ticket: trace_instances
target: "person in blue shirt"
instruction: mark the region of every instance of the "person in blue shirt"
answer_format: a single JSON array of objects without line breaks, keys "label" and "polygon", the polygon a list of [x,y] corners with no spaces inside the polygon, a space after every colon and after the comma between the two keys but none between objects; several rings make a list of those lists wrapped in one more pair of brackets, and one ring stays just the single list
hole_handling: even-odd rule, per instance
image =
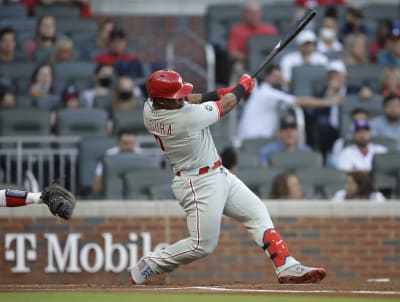
[{"label": "person in blue shirt", "polygon": [[280,118],[280,126],[278,134],[278,140],[267,144],[260,149],[259,156],[259,161],[262,166],[268,166],[269,162],[269,158],[272,153],[282,152],[304,151],[309,152],[313,149],[307,145],[298,143],[298,132],[297,123],[295,118],[293,114],[287,114]]},{"label": "person in blue shirt", "polygon": [[388,40],[387,41],[387,46],[382,50],[378,52],[377,57],[377,63],[381,65],[391,66],[394,67],[399,68],[400,66],[400,22],[397,22],[391,32],[391,34]]}]

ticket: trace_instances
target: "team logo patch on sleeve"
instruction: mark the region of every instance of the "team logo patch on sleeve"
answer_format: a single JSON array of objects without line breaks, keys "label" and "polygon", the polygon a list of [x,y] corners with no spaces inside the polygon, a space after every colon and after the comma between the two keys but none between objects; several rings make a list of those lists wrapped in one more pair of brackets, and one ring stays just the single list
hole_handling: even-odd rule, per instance
[{"label": "team logo patch on sleeve", "polygon": [[205,105],[206,110],[211,111],[213,111],[213,106],[209,105]]}]

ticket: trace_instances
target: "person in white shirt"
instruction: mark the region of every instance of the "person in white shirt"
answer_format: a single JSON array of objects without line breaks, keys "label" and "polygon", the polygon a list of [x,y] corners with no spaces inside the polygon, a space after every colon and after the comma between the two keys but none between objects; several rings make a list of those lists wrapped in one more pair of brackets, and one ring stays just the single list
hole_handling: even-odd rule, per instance
[{"label": "person in white shirt", "polygon": [[337,35],[338,32],[336,20],[333,16],[325,16],[321,22],[321,26],[319,30],[319,38],[317,42],[316,49],[319,52],[333,59],[338,57],[343,50],[343,46],[341,42],[339,42]]},{"label": "person in white shirt", "polygon": [[263,138],[270,138],[274,136],[278,130],[279,114],[279,109],[280,105],[284,105],[306,107],[328,107],[340,103],[343,99],[334,97],[323,99],[305,96],[306,97],[298,97],[287,93],[281,90],[284,83],[280,66],[272,65],[267,68],[264,78],[264,81],[252,92],[245,105],[240,120],[239,125],[238,134],[241,139]]},{"label": "person in white shirt", "polygon": [[290,86],[289,85],[292,79],[292,69],[295,67],[305,65],[318,65],[325,66],[328,62],[328,58],[324,55],[316,51],[316,46],[317,38],[314,32],[310,30],[302,30],[296,38],[296,42],[298,46],[298,50],[293,51],[288,53],[281,58],[280,64],[282,71],[284,80],[286,84],[285,88]]},{"label": "person in white shirt", "polygon": [[[123,153],[141,153],[140,149],[136,143],[136,137],[134,132],[130,130],[123,129],[118,132],[117,137],[117,145],[107,150],[106,149],[105,156]],[[97,164],[95,172],[95,176],[92,189],[93,193],[99,193],[102,191],[102,187],[103,165],[101,161]]]},{"label": "person in white shirt", "polygon": [[353,122],[352,141],[353,139],[354,144],[348,146],[343,149],[339,154],[337,158],[336,168],[340,170],[347,171],[357,170],[364,171],[371,171],[372,167],[372,162],[374,154],[380,154],[387,153],[387,148],[382,145],[371,143],[372,133],[371,135],[370,127],[367,120],[357,120]]},{"label": "person in white shirt", "polygon": [[344,202],[353,199],[364,199],[368,200],[372,202],[384,202],[386,199],[382,193],[374,189],[371,175],[369,172],[359,171],[353,171],[348,173],[346,179],[345,188],[340,190],[336,192],[332,198],[332,201],[337,202]]}]

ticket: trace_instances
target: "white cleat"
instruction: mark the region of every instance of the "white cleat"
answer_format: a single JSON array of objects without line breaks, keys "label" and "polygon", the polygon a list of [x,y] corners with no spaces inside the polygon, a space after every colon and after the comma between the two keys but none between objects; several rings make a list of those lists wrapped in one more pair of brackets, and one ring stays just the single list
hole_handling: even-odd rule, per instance
[{"label": "white cleat", "polygon": [[153,271],[147,264],[144,260],[139,260],[139,262],[134,266],[133,266],[129,272],[130,277],[133,285],[141,285],[146,283],[156,272]]},{"label": "white cleat", "polygon": [[325,269],[321,268],[316,268],[304,266],[300,264],[295,265],[291,266],[278,274],[278,282],[282,284],[302,284],[317,283],[321,281],[327,274]]}]

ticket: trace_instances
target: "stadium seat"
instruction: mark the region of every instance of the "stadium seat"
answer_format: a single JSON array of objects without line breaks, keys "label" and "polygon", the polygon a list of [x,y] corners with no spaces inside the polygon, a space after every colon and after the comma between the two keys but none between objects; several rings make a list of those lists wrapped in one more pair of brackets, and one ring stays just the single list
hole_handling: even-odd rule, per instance
[{"label": "stadium seat", "polygon": [[297,169],[296,173],[302,185],[307,186],[312,186],[317,197],[326,198],[330,197],[325,190],[325,186],[330,185],[337,184],[337,187],[343,188],[345,183],[346,177],[346,173],[332,168],[327,168],[321,167],[323,168],[311,168]]},{"label": "stadium seat", "polygon": [[77,17],[79,18],[69,18],[57,19],[57,30],[60,32],[64,33],[66,35],[71,36],[75,33],[81,33],[85,32],[95,34],[97,30],[97,24],[96,20],[92,19],[84,19]]},{"label": "stadium seat", "polygon": [[297,8],[296,6],[289,3],[284,3],[280,4],[278,3],[269,4],[263,5],[262,9],[263,21],[274,24],[277,28],[280,33],[286,32],[291,24],[293,23]]},{"label": "stadium seat", "polygon": [[[133,182],[139,182],[146,177],[144,176],[146,171],[155,169],[160,167],[161,160],[161,156],[145,154],[117,154],[103,157],[103,194],[106,199],[121,199],[125,196],[128,196],[127,191],[132,192],[126,184],[124,187],[124,176],[127,172],[140,170],[143,174],[139,174],[139,176],[134,178]],[[154,180],[156,176],[152,176]]]},{"label": "stadium seat", "polygon": [[36,19],[34,18],[30,18],[16,17],[18,18],[12,17],[8,17],[10,18],[0,18],[0,28],[8,26],[12,27],[17,33],[21,31],[31,31],[35,29],[36,27]]},{"label": "stadium seat", "polygon": [[[385,154],[376,154],[373,159],[373,167],[372,171],[373,175],[374,183],[376,185],[376,189],[384,190],[387,189],[391,189],[393,179],[395,179],[396,186],[396,190],[395,195],[400,196],[400,152],[389,152]],[[385,185],[385,181],[387,182]]]},{"label": "stadium seat", "polygon": [[365,83],[371,87],[375,93],[378,93],[380,88],[380,78],[382,73],[386,66],[375,64],[367,64],[365,65],[355,65],[347,67],[347,84],[351,86],[359,86]]},{"label": "stadium seat", "polygon": [[[260,195],[262,191],[263,192],[269,192],[269,188],[271,187],[272,182],[276,175],[283,172],[284,170],[279,168],[251,167],[244,168],[240,168],[237,176],[256,194]],[[264,188],[261,190],[262,186]],[[261,197],[266,197],[265,195]]]},{"label": "stadium seat", "polygon": [[376,3],[369,3],[367,4],[366,4],[361,7],[361,11],[364,15],[364,19],[369,20],[371,19],[375,21],[379,21],[380,20],[384,17],[385,19],[396,20],[400,19],[400,13],[399,4],[392,4],[386,3],[388,4]]},{"label": "stadium seat", "polygon": [[58,95],[45,95],[47,96],[42,96],[35,99],[36,107],[42,109],[52,110],[56,110],[60,105],[60,96]]},{"label": "stadium seat", "polygon": [[79,155],[78,159],[79,171],[79,190],[81,195],[86,195],[91,192],[92,187],[95,174],[96,165],[97,165],[104,155],[106,150],[115,146],[116,142],[114,138],[101,136],[96,136],[94,137],[84,137],[80,140],[79,145]]},{"label": "stadium seat", "polygon": [[107,114],[104,110],[98,109],[90,109],[80,108],[78,109],[62,109],[57,112],[57,118],[56,131],[58,135],[83,136],[107,136],[107,121],[108,119]]},{"label": "stadium seat", "polygon": [[332,184],[328,184],[324,185],[323,190],[325,198],[330,200],[331,199],[332,199],[335,193],[340,190],[344,189],[344,185],[339,183],[330,183]]},{"label": "stadium seat", "polygon": [[323,160],[322,155],[318,152],[312,151],[314,152],[305,152],[298,151],[294,152],[282,152],[272,153],[270,156],[270,166],[274,168],[278,168],[286,170],[296,171],[303,168],[320,168],[323,164]]},{"label": "stadium seat", "polygon": [[252,152],[256,154],[259,154],[260,149],[265,145],[270,143],[276,141],[276,138],[255,138],[253,139],[246,139],[242,141],[242,149],[247,152]]},{"label": "stadium seat", "polygon": [[76,62],[60,63],[56,63],[54,66],[55,78],[60,79],[64,79],[64,81],[69,81],[69,80],[78,82],[83,79],[84,80],[90,79],[90,80],[94,78],[95,63],[90,62],[86,62],[74,61]]},{"label": "stadium seat", "polygon": [[163,170],[157,167],[154,168],[135,170],[130,171],[124,175],[125,191],[125,197],[128,199],[157,199],[163,196],[163,199],[170,199],[172,191],[169,187],[170,192],[165,186],[171,186],[173,174],[170,170]]},{"label": "stadium seat", "polygon": [[48,111],[44,110],[29,108],[25,108],[21,109],[0,110],[0,136],[48,136],[50,133],[50,115]]},{"label": "stadium seat", "polygon": [[40,5],[40,4],[34,6],[34,15],[38,18],[43,17],[41,16],[51,15],[57,18],[61,17],[68,18],[74,17],[78,18],[80,15],[80,11],[79,6],[75,5],[52,4],[50,5]]},{"label": "stadium seat", "polygon": [[35,50],[33,54],[33,58],[35,62],[37,65],[46,63],[50,62],[53,51],[53,49],[51,48],[39,48]]},{"label": "stadium seat", "polygon": [[326,78],[326,71],[323,66],[313,65],[305,65],[299,66],[293,68],[292,70],[291,93],[297,96],[307,96],[314,95],[313,87],[315,86],[315,82],[319,81]]},{"label": "stadium seat", "polygon": [[[278,42],[280,38],[279,36],[269,35],[256,35],[250,36],[247,40],[247,47],[248,51],[247,62],[247,68],[251,74],[255,72],[263,61],[264,61],[266,57],[275,46]],[[276,57],[274,62],[278,62],[279,58],[280,57]]]},{"label": "stadium seat", "polygon": [[19,4],[10,4],[4,5],[6,4],[0,4],[0,19],[7,18],[13,18],[22,17],[26,17],[28,13],[27,7],[25,5]]},{"label": "stadium seat", "polygon": [[28,87],[30,82],[31,76],[36,65],[34,63],[20,62],[16,62],[13,63],[0,64],[0,68],[1,72],[15,84],[17,89],[17,93],[22,94],[26,94]]},{"label": "stadium seat", "polygon": [[258,167],[260,166],[258,153],[256,152],[249,152],[240,150],[238,151],[237,152],[237,156],[238,164],[239,168],[246,167]]},{"label": "stadium seat", "polygon": [[118,110],[114,111],[113,117],[114,123],[114,134],[118,133],[119,130],[124,129],[128,129],[132,130],[137,134],[146,134],[148,133],[144,125],[143,118],[143,110],[142,106],[138,106],[140,107],[132,110]]},{"label": "stadium seat", "polygon": [[149,188],[150,194],[150,199],[155,200],[171,200],[175,199],[175,196],[172,190],[171,185],[172,184],[162,184],[158,185],[153,185]]},{"label": "stadium seat", "polygon": [[210,42],[218,45],[225,49],[226,47],[226,42],[228,38],[229,31],[232,25],[241,21],[241,8],[240,4],[215,4],[207,6],[207,11],[205,17],[205,31],[206,39]]},{"label": "stadium seat", "polygon": [[[30,108],[34,107],[34,102],[30,96],[28,95],[17,95],[17,108],[21,109],[22,108]],[[44,109],[46,108],[42,108],[40,109]]]},{"label": "stadium seat", "polygon": [[95,95],[93,104],[95,108],[103,108],[101,109],[111,108],[112,104],[112,95],[110,94],[108,95],[100,96],[96,96]]}]

